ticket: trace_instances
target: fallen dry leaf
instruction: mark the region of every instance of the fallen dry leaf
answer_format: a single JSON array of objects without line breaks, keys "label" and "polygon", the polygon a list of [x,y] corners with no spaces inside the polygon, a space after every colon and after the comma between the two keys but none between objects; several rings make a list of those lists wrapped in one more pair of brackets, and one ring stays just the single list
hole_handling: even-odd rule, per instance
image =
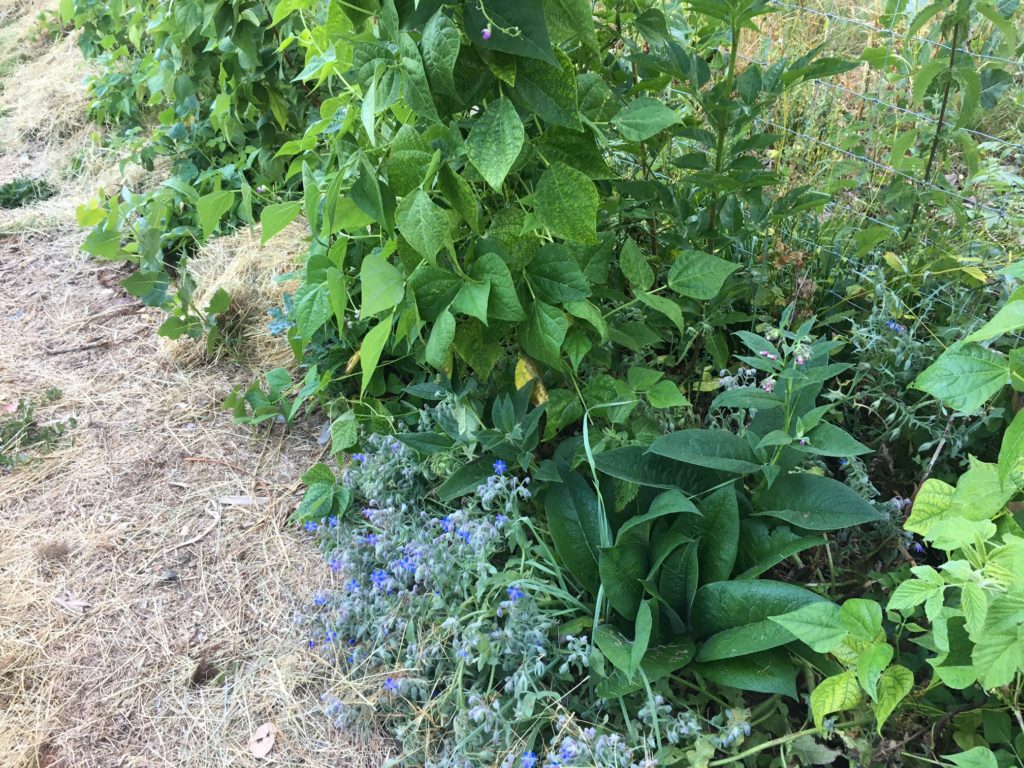
[{"label": "fallen dry leaf", "polygon": [[237,507],[254,506],[268,502],[270,498],[264,497],[253,497],[246,495],[240,495],[236,496],[224,496],[219,499],[220,504],[230,507]]},{"label": "fallen dry leaf", "polygon": [[249,750],[255,757],[260,758],[264,757],[270,752],[275,743],[276,729],[271,723],[265,723],[255,731],[249,741]]},{"label": "fallen dry leaf", "polygon": [[62,608],[71,613],[78,615],[83,615],[92,604],[72,595],[68,594],[63,597],[58,598],[54,598],[55,603]]}]

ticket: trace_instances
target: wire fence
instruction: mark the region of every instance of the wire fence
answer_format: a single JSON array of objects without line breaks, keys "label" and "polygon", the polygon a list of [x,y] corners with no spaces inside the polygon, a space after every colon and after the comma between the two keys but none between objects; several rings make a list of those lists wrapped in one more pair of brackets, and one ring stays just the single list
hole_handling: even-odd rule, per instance
[{"label": "wire fence", "polygon": [[[879,199],[888,185],[897,181],[927,197],[924,207],[940,202],[957,206],[970,223],[968,237],[933,238],[921,226],[914,230],[914,242],[966,263],[981,262],[974,247],[965,250],[962,243],[973,238],[1003,244],[1020,242],[1024,219],[1024,148],[1019,131],[1024,127],[1024,58],[1010,58],[990,52],[1001,31],[984,29],[954,45],[942,39],[939,24],[925,25],[925,33],[906,34],[909,17],[892,15],[887,26],[877,23],[883,12],[872,3],[837,10],[838,0],[831,0],[831,7],[778,0],[768,0],[783,20],[761,25],[767,34],[760,50],[739,53],[742,62],[768,67],[787,53],[786,33],[815,35],[839,55],[859,55],[864,49],[885,46],[894,57],[917,67],[950,51],[979,70],[1003,69],[1009,74],[998,102],[1003,125],[994,130],[987,118],[993,112],[978,108],[971,122],[958,120],[939,105],[939,99],[913,99],[913,70],[895,77],[891,70],[869,68],[867,63],[851,78],[812,79],[815,98],[796,110],[783,108],[757,118],[764,131],[783,134],[792,145],[790,173],[845,190],[825,208],[825,216],[886,230],[896,239],[907,234],[907,223],[891,217]],[[790,230],[784,233],[787,242],[821,251],[822,243]],[[977,158],[977,173],[970,174],[960,139],[966,138]],[[894,138],[914,128],[917,139],[894,150]],[[938,150],[936,163],[924,162],[934,142]],[[807,120],[809,106],[819,119]]]}]

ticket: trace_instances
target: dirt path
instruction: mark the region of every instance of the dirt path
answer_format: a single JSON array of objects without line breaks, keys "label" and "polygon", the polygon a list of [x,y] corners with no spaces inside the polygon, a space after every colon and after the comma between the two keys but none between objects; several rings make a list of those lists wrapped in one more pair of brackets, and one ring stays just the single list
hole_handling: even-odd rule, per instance
[{"label": "dirt path", "polygon": [[[77,418],[77,424],[52,452],[7,474],[0,470],[0,768],[123,766],[380,766],[380,753],[335,732],[320,713],[321,693],[344,686],[334,669],[306,651],[292,619],[316,590],[330,586],[331,572],[304,536],[281,525],[297,501],[297,478],[318,456],[313,423],[290,433],[257,434],[234,424],[220,405],[233,383],[248,382],[251,373],[231,365],[180,369],[154,335],[159,318],[119,290],[120,268],[83,258],[72,212],[81,199],[65,184],[61,195],[31,211],[0,211],[0,408],[59,388],[63,397],[39,410],[43,421]],[[27,111],[53,101],[64,104],[67,74],[50,70],[74,51],[65,39],[57,51],[37,46],[0,83],[0,184],[28,170],[62,181],[62,133],[15,130],[18,124],[33,124]],[[30,51],[25,34],[38,7],[20,0],[0,0],[0,49]],[[248,741],[258,726],[270,722],[280,731],[271,753],[260,761],[249,754]]]}]

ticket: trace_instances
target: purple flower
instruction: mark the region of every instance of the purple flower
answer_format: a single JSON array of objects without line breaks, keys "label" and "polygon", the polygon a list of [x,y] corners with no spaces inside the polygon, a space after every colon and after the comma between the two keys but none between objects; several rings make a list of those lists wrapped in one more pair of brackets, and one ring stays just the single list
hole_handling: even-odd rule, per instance
[{"label": "purple flower", "polygon": [[503,475],[507,470],[507,465],[505,461],[501,459],[494,461],[493,468],[496,475]]},{"label": "purple flower", "polygon": [[396,562],[395,565],[399,570],[403,570],[412,573],[416,572],[416,564],[413,558],[408,555],[403,555],[403,557]]},{"label": "purple flower", "polygon": [[307,646],[309,649],[313,649],[317,647],[317,642],[314,640],[310,640],[307,642]]},{"label": "purple flower", "polygon": [[503,526],[508,520],[507,516],[503,514],[498,514],[495,518],[495,523],[497,527]]},{"label": "purple flower", "polygon": [[352,459],[361,463],[364,463],[368,461],[368,456],[364,453],[357,453],[352,455]]},{"label": "purple flower", "polygon": [[916,554],[920,555],[925,553],[925,547],[920,541],[915,541],[910,544],[910,550]]},{"label": "purple flower", "polygon": [[320,594],[313,597],[313,605],[319,607],[323,607],[328,603],[329,599],[327,595]]},{"label": "purple flower", "polygon": [[397,681],[390,677],[385,680],[383,688],[387,691],[393,693],[398,691],[399,685]]},{"label": "purple flower", "polygon": [[371,573],[371,581],[374,587],[379,589],[383,589],[387,583],[388,579],[387,575],[383,570],[378,568]]},{"label": "purple flower", "polygon": [[339,520],[337,516],[330,516],[327,521],[328,526],[333,528],[338,526]]},{"label": "purple flower", "polygon": [[452,529],[453,525],[450,514],[440,520],[440,524],[445,533],[450,533]]},{"label": "purple flower", "polygon": [[507,593],[509,598],[512,602],[516,602],[521,599],[526,595],[521,588],[516,585],[512,585],[507,588]]},{"label": "purple flower", "polygon": [[486,27],[481,30],[481,36],[484,41],[490,40],[492,33],[489,27]]},{"label": "purple flower", "polygon": [[337,639],[337,631],[328,631],[325,636],[325,642],[332,642]]},{"label": "purple flower", "polygon": [[331,570],[337,572],[341,570],[343,564],[341,559],[334,555],[333,554],[328,563]]},{"label": "purple flower", "polygon": [[372,534],[367,534],[364,538],[364,543],[370,546],[376,546],[380,537],[376,534],[370,533]]},{"label": "purple flower", "polygon": [[307,521],[304,526],[304,529],[308,532],[317,532],[319,529],[319,524],[313,521]]},{"label": "purple flower", "polygon": [[459,529],[458,533],[459,537],[463,539],[467,544],[470,543],[471,537],[471,533],[467,526],[464,526]]},{"label": "purple flower", "polygon": [[898,334],[905,332],[906,328],[891,318],[887,323],[888,328]]},{"label": "purple flower", "polygon": [[538,759],[535,752],[530,751],[523,754],[520,763],[520,768],[536,768]]},{"label": "purple flower", "polygon": [[346,588],[347,592],[352,593],[359,591],[360,587],[359,581],[352,577],[346,584]]}]

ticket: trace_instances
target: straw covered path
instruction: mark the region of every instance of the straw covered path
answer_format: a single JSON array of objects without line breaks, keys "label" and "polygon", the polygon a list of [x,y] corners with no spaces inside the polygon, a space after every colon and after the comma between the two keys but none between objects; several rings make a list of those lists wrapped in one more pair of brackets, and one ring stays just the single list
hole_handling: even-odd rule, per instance
[{"label": "straw covered path", "polygon": [[[343,686],[333,668],[307,651],[292,619],[316,590],[330,586],[331,573],[307,538],[283,524],[299,497],[298,477],[320,454],[314,423],[267,433],[236,425],[220,405],[233,384],[248,384],[253,371],[232,363],[184,362],[156,339],[159,317],[120,290],[123,268],[81,256],[73,208],[116,170],[88,138],[92,131],[83,121],[82,65],[71,40],[39,41],[32,36],[38,4],[0,0],[0,184],[27,173],[48,178],[61,190],[57,197],[20,211],[0,211],[0,411],[56,388],[62,397],[39,407],[40,421],[77,421],[51,452],[0,476],[0,765],[4,768],[122,766],[380,766],[380,753],[333,730],[320,712],[322,692]],[[250,750],[250,737],[268,722],[277,733],[270,754],[258,759]]]}]

